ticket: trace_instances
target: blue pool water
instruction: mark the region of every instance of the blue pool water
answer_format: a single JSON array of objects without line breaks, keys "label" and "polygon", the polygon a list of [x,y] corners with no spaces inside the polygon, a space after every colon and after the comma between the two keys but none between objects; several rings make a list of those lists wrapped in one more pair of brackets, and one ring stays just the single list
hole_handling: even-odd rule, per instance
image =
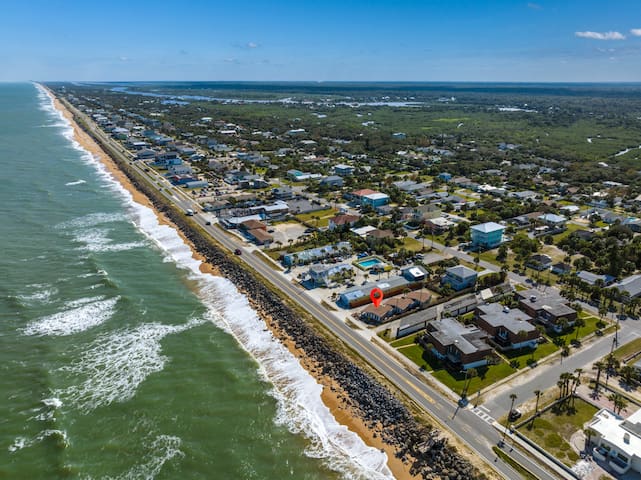
[{"label": "blue pool water", "polygon": [[382,264],[381,260],[374,258],[370,258],[372,259],[369,259],[357,262],[361,267],[367,269],[372,267],[375,265]]}]

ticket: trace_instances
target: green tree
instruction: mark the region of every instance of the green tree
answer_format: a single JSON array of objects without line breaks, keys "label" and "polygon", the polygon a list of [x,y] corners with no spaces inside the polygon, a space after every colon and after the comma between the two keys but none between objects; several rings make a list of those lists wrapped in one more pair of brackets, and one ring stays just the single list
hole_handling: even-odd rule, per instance
[{"label": "green tree", "polygon": [[602,371],[606,368],[606,364],[602,361],[596,361],[592,366],[592,370],[596,370],[597,373],[595,381],[595,392],[597,392],[599,388],[599,382],[601,374]]},{"label": "green tree", "polygon": [[586,323],[584,319],[580,317],[577,317],[575,321],[575,325],[574,325],[576,333],[575,337],[575,341],[578,341],[579,330],[586,325]]}]

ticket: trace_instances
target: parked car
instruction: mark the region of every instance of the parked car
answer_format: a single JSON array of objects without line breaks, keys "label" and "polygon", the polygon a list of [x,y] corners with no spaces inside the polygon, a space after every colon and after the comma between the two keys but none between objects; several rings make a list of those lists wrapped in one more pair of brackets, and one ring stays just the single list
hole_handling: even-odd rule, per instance
[{"label": "parked car", "polygon": [[242,253],[242,251],[241,250],[237,248],[237,249],[234,250],[234,254],[237,255],[241,255]]},{"label": "parked car", "polygon": [[522,413],[517,409],[512,409],[509,414],[508,419],[510,422],[513,422],[520,418],[522,415]]}]

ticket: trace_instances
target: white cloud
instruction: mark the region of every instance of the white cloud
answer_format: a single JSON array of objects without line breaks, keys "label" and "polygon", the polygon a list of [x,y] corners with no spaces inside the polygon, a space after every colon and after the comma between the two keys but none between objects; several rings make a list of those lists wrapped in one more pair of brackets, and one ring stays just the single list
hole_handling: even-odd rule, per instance
[{"label": "white cloud", "polygon": [[540,5],[536,3],[531,2],[527,4],[528,8],[535,10],[539,10],[542,9],[541,5]]},{"label": "white cloud", "polygon": [[575,36],[582,38],[594,39],[599,40],[624,40],[626,37],[619,32],[616,31],[602,32],[584,31],[582,32],[575,32]]},{"label": "white cloud", "polygon": [[260,45],[257,43],[253,42],[249,42],[246,44],[247,48],[256,48]]},{"label": "white cloud", "polygon": [[634,36],[641,36],[641,28],[637,29],[632,29],[630,30],[630,34]]}]

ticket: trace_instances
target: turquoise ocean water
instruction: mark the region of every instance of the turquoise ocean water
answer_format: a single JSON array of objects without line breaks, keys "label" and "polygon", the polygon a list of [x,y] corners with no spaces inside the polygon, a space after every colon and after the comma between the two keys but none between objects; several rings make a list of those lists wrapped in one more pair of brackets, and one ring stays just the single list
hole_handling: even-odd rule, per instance
[{"label": "turquoise ocean water", "polygon": [[86,152],[75,143],[68,123],[54,110],[48,96],[34,84],[0,85],[0,160],[2,168],[0,246],[0,479],[176,479],[390,479],[383,456],[335,421],[320,400],[321,389],[269,332],[229,281],[199,273],[197,262],[172,228],[159,225],[152,211],[133,202],[129,194]]}]

